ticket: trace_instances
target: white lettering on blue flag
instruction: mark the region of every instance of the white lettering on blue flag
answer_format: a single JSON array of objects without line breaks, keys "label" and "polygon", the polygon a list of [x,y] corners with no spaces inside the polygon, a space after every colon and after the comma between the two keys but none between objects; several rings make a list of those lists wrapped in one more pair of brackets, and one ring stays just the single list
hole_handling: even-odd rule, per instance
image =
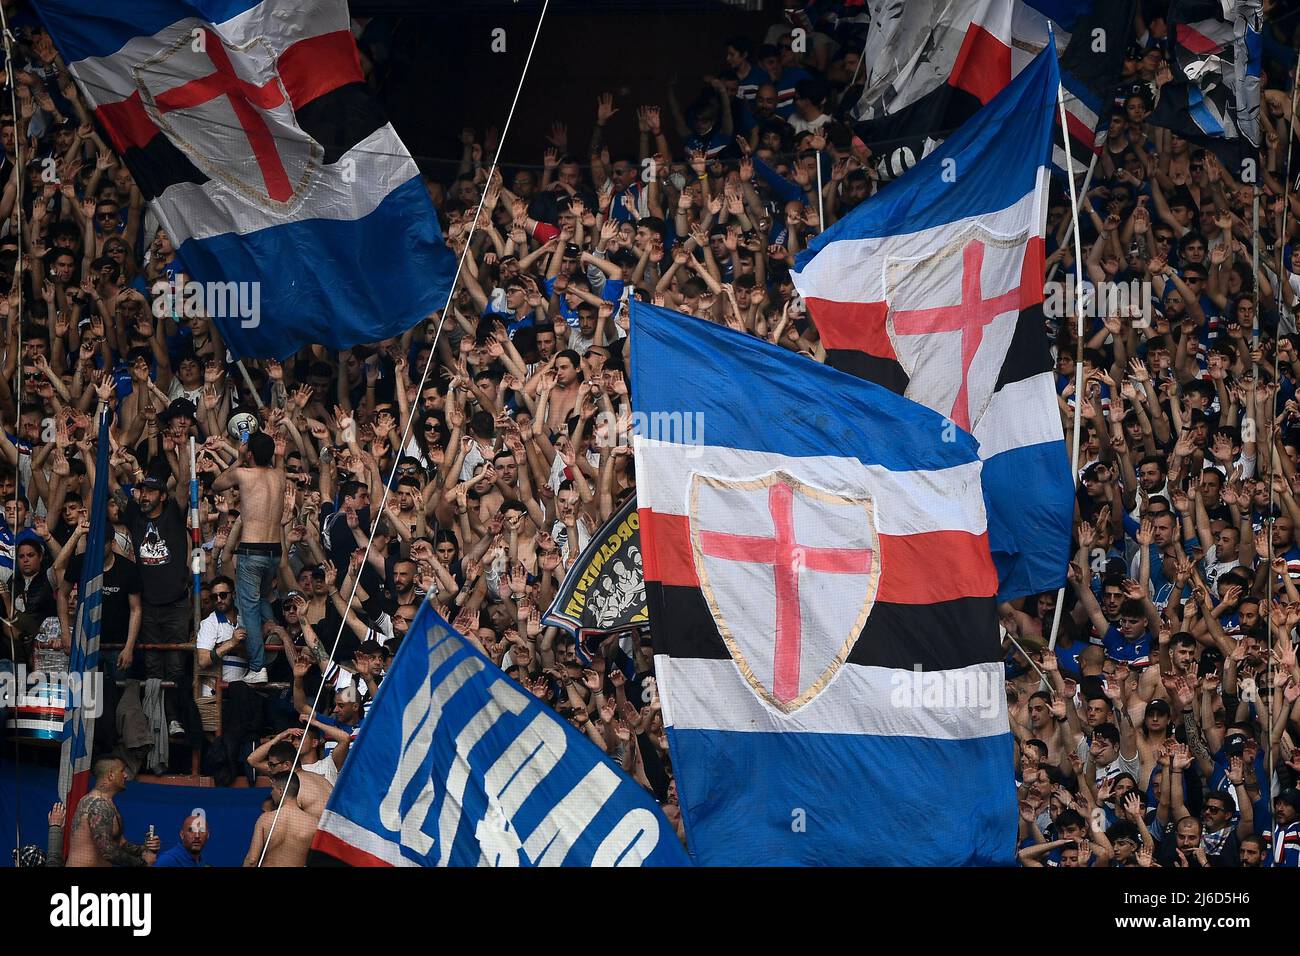
[{"label": "white lettering on blue flag", "polygon": [[349,862],[387,862],[428,866],[687,865],[690,860],[651,795],[624,774],[584,736],[516,684],[426,605],[421,611],[371,707],[331,798],[320,829],[334,839],[317,841],[320,848]]}]

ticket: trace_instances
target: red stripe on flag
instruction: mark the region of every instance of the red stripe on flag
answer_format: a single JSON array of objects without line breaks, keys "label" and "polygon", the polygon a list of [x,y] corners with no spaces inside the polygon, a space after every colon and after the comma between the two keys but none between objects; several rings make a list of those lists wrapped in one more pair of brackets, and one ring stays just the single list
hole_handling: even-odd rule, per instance
[{"label": "red stripe on flag", "polygon": [[1024,310],[1037,305],[1044,300],[1045,249],[1043,237],[1031,236],[1026,246],[1020,285],[1020,308]]},{"label": "red stripe on flag", "polygon": [[1083,119],[1067,111],[1067,129],[1072,139],[1095,154],[1100,154],[1100,147],[1096,145],[1096,131],[1089,126]]},{"label": "red stripe on flag", "polygon": [[1222,49],[1224,45],[1189,24],[1178,24],[1176,28],[1176,43],[1193,53],[1200,54],[1211,54],[1216,53]]},{"label": "red stripe on flag", "polygon": [[96,108],[95,113],[106,131],[117,153],[122,154],[130,147],[142,147],[161,132],[144,110],[140,95],[137,91],[127,99],[102,105]]},{"label": "red stripe on flag", "polygon": [[989,548],[987,533],[976,535],[962,531],[940,531],[904,536],[879,535],[882,573],[877,601],[914,605],[939,603],[966,597],[989,597],[997,593],[998,579]]},{"label": "red stripe on flag", "polygon": [[979,25],[972,23],[965,36],[947,82],[950,86],[967,91],[986,104],[1011,81],[1011,51],[1009,46]]},{"label": "red stripe on flag", "polygon": [[[976,535],[961,531],[939,531],[905,536],[879,535],[881,577],[877,601],[914,605],[943,602],[965,597],[989,597],[997,592],[998,582],[986,534]],[[688,517],[640,509],[640,531],[642,538],[645,579],[669,587],[700,587],[693,560]]]},{"label": "red stripe on flag", "polygon": [[861,351],[874,356],[896,361],[896,355],[886,331],[885,324],[888,308],[885,302],[839,302],[826,299],[805,297],[805,301],[825,348]]},{"label": "red stripe on flag", "polygon": [[326,853],[352,866],[365,867],[392,867],[391,863],[347,843],[335,835],[324,830],[317,830],[311,844],[311,849]]},{"label": "red stripe on flag", "polygon": [[350,83],[364,81],[355,41],[350,32],[344,30],[305,39],[289,46],[280,57],[277,66],[290,100],[295,109],[299,109],[319,97]]}]

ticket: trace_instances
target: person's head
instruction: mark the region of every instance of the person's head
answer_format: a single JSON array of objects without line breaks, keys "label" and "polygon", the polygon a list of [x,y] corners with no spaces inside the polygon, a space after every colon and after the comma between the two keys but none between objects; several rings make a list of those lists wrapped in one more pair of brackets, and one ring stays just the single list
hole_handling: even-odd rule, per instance
[{"label": "person's head", "polygon": [[1031,695],[1028,701],[1028,712],[1030,729],[1037,732],[1049,726],[1052,718],[1051,713],[1051,694],[1045,691],[1038,691]]},{"label": "person's head", "polygon": [[1103,579],[1099,604],[1103,614],[1109,622],[1114,623],[1118,618],[1121,605],[1125,599],[1124,580],[1122,575],[1110,575]]},{"label": "person's head", "polygon": [[459,556],[459,542],[454,532],[450,530],[439,531],[436,537],[434,549],[437,559],[449,567]]},{"label": "person's head", "polygon": [[396,591],[399,598],[404,598],[410,595],[414,588],[417,569],[415,563],[409,560],[404,559],[393,563],[393,578]]},{"label": "person's head", "polygon": [[1082,840],[1087,836],[1087,823],[1080,813],[1072,809],[1066,809],[1057,816],[1055,821],[1058,834],[1060,839]]},{"label": "person's head", "polygon": [[45,554],[43,546],[32,540],[25,540],[16,547],[16,562],[18,566],[19,573],[25,577],[32,577],[40,572]]},{"label": "person's head", "polygon": [[124,790],[131,776],[130,772],[126,764],[121,758],[114,756],[104,756],[95,760],[92,766],[92,773],[96,781],[95,786],[98,790],[112,794],[116,794]]},{"label": "person's head", "polygon": [[206,844],[209,835],[206,814],[200,810],[186,817],[182,823],[179,835],[180,842],[191,855],[197,858]]},{"label": "person's head", "polygon": [[1164,456],[1150,455],[1141,459],[1138,466],[1138,475],[1141,486],[1149,494],[1153,494],[1163,489],[1167,478],[1167,460]]},{"label": "person's head", "polygon": [[1283,827],[1288,826],[1300,819],[1300,792],[1293,787],[1283,790],[1274,801],[1274,816],[1278,824]]},{"label": "person's head", "polygon": [[1117,727],[1112,723],[1104,723],[1093,729],[1090,747],[1096,766],[1103,767],[1109,765],[1118,758],[1120,750],[1120,733]]},{"label": "person's head", "polygon": [[1239,862],[1242,867],[1258,868],[1264,866],[1265,850],[1263,838],[1256,834],[1250,834],[1245,837],[1241,838],[1239,844]]},{"label": "person's head", "polygon": [[1234,810],[1234,806],[1227,792],[1213,791],[1205,796],[1202,807],[1201,822],[1205,832],[1215,833],[1230,825]]},{"label": "person's head", "polygon": [[270,467],[274,461],[275,449],[275,441],[271,436],[262,431],[258,431],[249,436],[247,447],[253,464],[258,467]]},{"label": "person's head", "polygon": [[363,482],[354,480],[343,483],[340,488],[341,500],[340,510],[347,512],[356,512],[369,508],[371,503],[368,485]]},{"label": "person's head", "polygon": [[235,608],[234,591],[234,582],[229,576],[219,575],[212,580],[210,586],[210,592],[216,611],[224,616],[230,616]]},{"label": "person's head", "polygon": [[336,690],[333,711],[333,716],[342,723],[352,725],[359,721],[361,714],[361,709],[355,688],[351,686],[346,686]]},{"label": "person's head", "polygon": [[140,485],[139,496],[139,503],[142,510],[148,517],[156,517],[162,512],[167,493],[167,487],[164,480],[154,475],[148,475]]},{"label": "person's head", "polygon": [[416,603],[398,605],[391,615],[394,633],[398,637],[404,636],[408,631],[418,610]]},{"label": "person's head", "polygon": [[1112,715],[1112,706],[1109,700],[1103,696],[1091,696],[1086,699],[1084,716],[1086,724],[1094,730],[1109,721]]},{"label": "person's head", "polygon": [[570,349],[566,349],[558,353],[554,366],[557,373],[557,384],[563,387],[571,386],[581,379],[581,358],[577,352]]},{"label": "person's head", "polygon": [[1159,547],[1165,547],[1173,542],[1177,525],[1175,517],[1172,513],[1166,512],[1162,514],[1151,515],[1154,544]]},{"label": "person's head", "polygon": [[1170,708],[1166,700],[1158,698],[1153,700],[1146,706],[1142,726],[1143,730],[1149,734],[1162,734],[1168,729],[1170,720]]},{"label": "person's head", "polygon": [[299,790],[299,781],[296,773],[290,773],[288,769],[271,775],[271,782],[272,799],[277,805],[287,798],[297,798]]},{"label": "person's head", "polygon": [[[1176,670],[1181,673],[1186,673],[1194,666],[1196,662],[1199,645],[1193,635],[1184,631],[1175,634],[1171,639],[1169,652],[1170,658]],[[1153,700],[1151,704],[1163,703],[1163,701]],[[1166,704],[1166,714],[1168,705]]]},{"label": "person's head", "polygon": [[1140,599],[1126,598],[1121,604],[1118,618],[1114,625],[1126,641],[1138,641],[1146,630],[1148,624],[1144,602]]},{"label": "person's head", "polygon": [[1175,842],[1176,848],[1186,853],[1196,849],[1201,845],[1202,833],[1202,822],[1195,817],[1188,815],[1178,821],[1175,828]]}]

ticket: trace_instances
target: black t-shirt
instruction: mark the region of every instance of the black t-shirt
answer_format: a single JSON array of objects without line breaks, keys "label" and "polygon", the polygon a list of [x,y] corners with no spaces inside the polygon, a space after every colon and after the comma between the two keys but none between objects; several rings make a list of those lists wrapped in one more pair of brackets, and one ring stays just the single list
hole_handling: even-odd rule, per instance
[{"label": "black t-shirt", "polygon": [[151,519],[146,516],[135,501],[130,502],[123,516],[135,550],[140,579],[142,599],[145,603],[157,606],[174,603],[188,596],[190,576],[188,565],[188,532],[185,515],[174,499],[166,497],[159,517]]},{"label": "black t-shirt", "polygon": [[[111,643],[124,642],[127,636],[130,610],[129,595],[141,593],[141,579],[136,565],[119,554],[115,554],[112,567],[105,570],[101,587],[101,626],[103,639]],[[64,582],[79,586],[84,563],[84,554],[73,556],[64,575]]]}]

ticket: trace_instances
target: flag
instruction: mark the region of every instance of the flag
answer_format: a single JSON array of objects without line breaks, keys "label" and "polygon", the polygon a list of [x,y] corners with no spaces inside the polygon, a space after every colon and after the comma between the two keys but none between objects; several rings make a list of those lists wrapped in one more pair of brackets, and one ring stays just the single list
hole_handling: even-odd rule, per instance
[{"label": "flag", "polygon": [[109,5],[96,0],[38,0],[37,9],[98,122],[161,221],[226,343],[236,356],[285,358],[310,342],[339,349],[400,334],[445,305],[455,268],[415,163],[365,85],[345,0],[156,0]]},{"label": "flag", "polygon": [[542,619],[545,624],[561,627],[573,634],[607,634],[646,626],[648,620],[643,577],[643,561],[635,494],[631,496],[592,537],[578,559],[566,574],[549,609]]},{"label": "flag", "polygon": [[418,613],[371,706],[320,821],[313,845],[314,855],[357,866],[610,866],[681,865],[689,862],[676,835],[647,791],[631,780],[590,741],[508,677],[425,603]]},{"label": "flag", "polygon": [[1169,24],[1174,37],[1169,60],[1176,79],[1162,86],[1159,100],[1149,120],[1155,125],[1168,128],[1193,143],[1210,148],[1236,174],[1242,160],[1255,155],[1260,141],[1260,91],[1263,59],[1262,14],[1259,0],[1175,0],[1169,11]]},{"label": "flag", "polygon": [[862,58],[868,69],[865,86],[854,112],[856,134],[881,157],[881,172],[887,179],[900,175],[950,131],[956,128],[1001,90],[1011,78],[1011,48],[1012,0],[909,0],[905,5],[889,0],[869,0],[871,21]]},{"label": "flag", "polygon": [[[68,664],[69,674],[79,677],[82,685],[99,669],[104,548],[108,524],[107,508],[109,484],[109,428],[107,411],[101,407],[90,522],[79,583],[73,642]],[[88,792],[93,753],[95,713],[85,706],[87,702],[84,694],[76,693],[67,703],[58,782],[59,798],[66,808],[67,819],[71,821],[81,798]],[[70,824],[65,832],[65,853],[72,828]]]},{"label": "flag", "polygon": [[997,581],[988,546],[975,441],[917,403],[749,336],[636,301],[632,303],[632,401],[640,415],[700,415],[704,428],[698,446],[639,434],[634,445],[656,676],[690,851],[703,865],[1008,865],[1015,856],[1016,810],[995,597]]},{"label": "flag", "polygon": [[1058,122],[1053,140],[1053,170],[1063,175],[1068,163],[1076,177],[1083,175],[1104,144],[1115,92],[1121,80],[1127,50],[1134,36],[1136,0],[1017,0],[1013,24],[1013,73],[1018,75],[1048,44],[1052,31],[1060,54],[1059,69],[1069,136],[1069,161]]},{"label": "flag", "polygon": [[1042,320],[1044,239],[1053,112],[1056,104],[1057,62],[1049,47],[991,103],[895,185],[867,200],[815,239],[798,258],[793,277],[835,367],[882,384],[951,418],[979,440],[990,537],[1003,600],[1061,587],[1068,563],[1073,505],[1073,483],[1056,400],[1053,372]]}]

